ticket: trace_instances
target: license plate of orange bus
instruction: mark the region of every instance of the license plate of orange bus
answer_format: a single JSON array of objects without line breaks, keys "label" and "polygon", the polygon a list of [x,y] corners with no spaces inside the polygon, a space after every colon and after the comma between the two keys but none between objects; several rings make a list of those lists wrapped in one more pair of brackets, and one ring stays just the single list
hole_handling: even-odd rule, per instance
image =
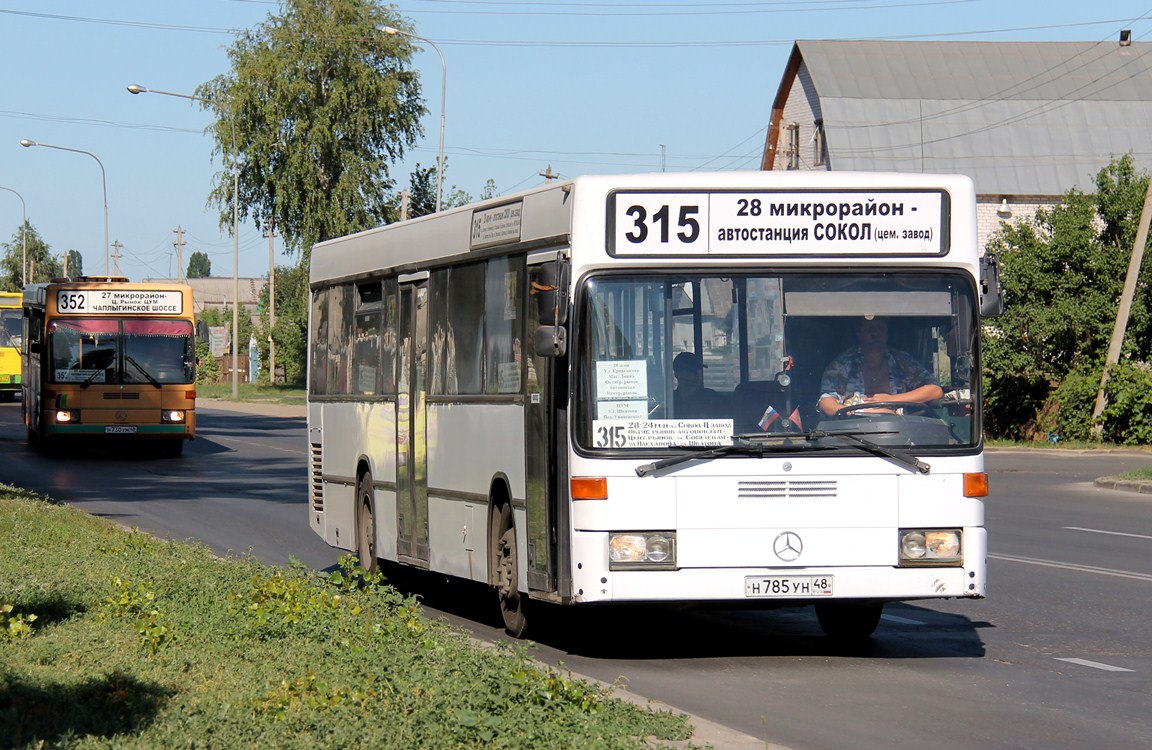
[{"label": "license plate of orange bus", "polygon": [[745,595],[749,598],[792,597],[827,597],[833,594],[833,576],[829,575],[808,576],[802,575],[786,576],[749,576],[745,578]]},{"label": "license plate of orange bus", "polygon": [[105,429],[106,434],[133,434],[137,432],[137,426],[106,426]]}]

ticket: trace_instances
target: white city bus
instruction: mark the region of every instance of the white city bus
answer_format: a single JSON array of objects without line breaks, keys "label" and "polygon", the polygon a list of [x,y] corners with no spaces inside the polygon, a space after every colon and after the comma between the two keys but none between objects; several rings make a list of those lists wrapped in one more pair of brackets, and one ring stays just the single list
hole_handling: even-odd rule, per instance
[{"label": "white city bus", "polygon": [[[986,595],[986,546],[978,327],[982,299],[973,184],[966,177],[909,174],[732,172],[582,177],[317,244],[311,256],[309,351],[310,526],[332,547],[355,551],[367,570],[383,559],[491,585],[509,633],[523,635],[533,600],[562,604],[659,603],[768,607],[813,605],[827,635],[856,638],[872,634],[885,602]],[[830,415],[818,410],[830,361],[855,344],[855,321],[879,317],[888,323],[888,343],[939,385],[933,401],[847,405]],[[684,351],[699,357],[711,412],[690,412],[679,401],[672,361]]]}]

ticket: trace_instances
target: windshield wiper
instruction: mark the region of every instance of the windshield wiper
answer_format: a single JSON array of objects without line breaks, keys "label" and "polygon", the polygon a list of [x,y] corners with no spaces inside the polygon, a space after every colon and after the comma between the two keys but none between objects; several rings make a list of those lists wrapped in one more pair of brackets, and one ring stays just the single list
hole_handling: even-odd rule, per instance
[{"label": "windshield wiper", "polygon": [[[692,460],[703,459],[708,460],[732,453],[750,453],[762,456],[768,446],[751,444],[747,442],[718,446],[663,459],[651,463],[636,467],[635,471],[638,476],[643,477],[662,469]],[[668,446],[674,449],[680,446]]]},{"label": "windshield wiper", "polygon": [[158,389],[162,387],[159,381],[132,357],[125,355],[125,361],[130,364],[144,376],[148,381],[151,384]]},{"label": "windshield wiper", "polygon": [[889,459],[898,464],[922,474],[930,474],[931,467],[914,456],[904,451],[877,444],[859,436],[866,434],[892,434],[894,431],[815,431],[809,434],[822,433],[816,437],[835,437],[842,438],[877,455]]},{"label": "windshield wiper", "polygon": [[93,370],[91,374],[81,383],[80,388],[84,389],[88,387],[93,383],[97,376],[105,372],[105,368],[99,368]]},{"label": "windshield wiper", "polygon": [[877,455],[891,460],[905,467],[923,474],[929,473],[930,466],[913,456],[902,451],[880,445],[859,436],[893,434],[892,430],[846,431],[811,430],[806,432],[786,433],[748,433],[733,435],[734,444],[718,446],[663,459],[636,467],[635,472],[640,477],[648,476],[656,471],[694,460],[708,460],[735,453],[761,457],[777,449],[795,449],[800,447],[795,441],[811,442],[824,438],[842,438]]}]

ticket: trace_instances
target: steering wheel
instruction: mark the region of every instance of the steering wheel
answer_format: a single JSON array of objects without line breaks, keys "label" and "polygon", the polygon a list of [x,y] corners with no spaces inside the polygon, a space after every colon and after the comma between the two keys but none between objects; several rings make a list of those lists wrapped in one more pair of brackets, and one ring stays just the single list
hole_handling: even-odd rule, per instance
[{"label": "steering wheel", "polygon": [[856,412],[874,409],[886,409],[894,411],[903,408],[906,415],[910,413],[923,414],[927,413],[930,407],[926,403],[907,401],[880,401],[855,404],[842,407],[835,412],[835,416],[839,418],[847,418],[856,416]]}]

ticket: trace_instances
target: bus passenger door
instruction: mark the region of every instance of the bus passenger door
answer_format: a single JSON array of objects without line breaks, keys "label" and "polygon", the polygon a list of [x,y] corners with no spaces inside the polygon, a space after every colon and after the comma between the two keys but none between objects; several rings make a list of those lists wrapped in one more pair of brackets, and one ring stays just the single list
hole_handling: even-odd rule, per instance
[{"label": "bus passenger door", "polygon": [[428,287],[425,274],[415,283],[401,283],[399,316],[400,360],[397,407],[397,500],[398,556],[402,562],[427,567],[429,562],[426,427],[426,390],[428,359],[427,317],[428,313]]},{"label": "bus passenger door", "polygon": [[[559,576],[569,551],[566,543],[568,526],[567,473],[563,458],[566,454],[563,425],[566,403],[562,396],[566,389],[565,369],[567,361],[564,357],[542,356],[533,347],[534,334],[540,325],[552,322],[542,320],[541,307],[547,307],[539,292],[557,288],[561,283],[560,260],[536,264],[530,257],[526,330],[527,373],[525,415],[525,450],[527,537],[527,578],[530,590],[556,592],[563,596],[570,595],[570,576]],[[556,253],[542,253],[544,257],[556,257]]]}]

